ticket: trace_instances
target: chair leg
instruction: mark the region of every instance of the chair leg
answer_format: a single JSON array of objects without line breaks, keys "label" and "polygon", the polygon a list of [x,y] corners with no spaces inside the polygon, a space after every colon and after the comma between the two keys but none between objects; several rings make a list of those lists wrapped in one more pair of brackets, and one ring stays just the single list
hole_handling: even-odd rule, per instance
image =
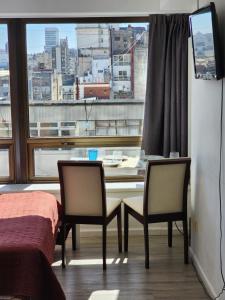
[{"label": "chair leg", "polygon": [[102,232],[102,246],[103,262],[103,270],[106,270],[106,250],[107,234],[106,225],[103,225]]},{"label": "chair leg", "polygon": [[188,230],[187,219],[183,220],[183,225],[184,241],[184,263],[187,264],[189,263],[188,250]]},{"label": "chair leg", "polygon": [[122,251],[122,229],[121,214],[121,205],[120,205],[117,216],[117,221],[118,237],[118,248],[120,254]]},{"label": "chair leg", "polygon": [[62,243],[61,254],[62,258],[61,256],[62,260],[62,268],[65,268],[65,241],[66,243],[65,238],[65,233],[66,227],[64,222],[62,225]]},{"label": "chair leg", "polygon": [[172,247],[172,236],[173,232],[172,231],[173,227],[173,223],[174,222],[170,221],[168,223],[168,247]]},{"label": "chair leg", "polygon": [[124,208],[124,252],[128,252],[128,237],[129,223],[129,219],[128,219],[129,217],[127,207],[125,203]]},{"label": "chair leg", "polygon": [[145,268],[148,269],[149,269],[149,238],[148,227],[148,223],[144,223],[144,233],[145,249]]},{"label": "chair leg", "polygon": [[76,249],[76,224],[73,224],[72,227],[72,248],[74,252]]}]

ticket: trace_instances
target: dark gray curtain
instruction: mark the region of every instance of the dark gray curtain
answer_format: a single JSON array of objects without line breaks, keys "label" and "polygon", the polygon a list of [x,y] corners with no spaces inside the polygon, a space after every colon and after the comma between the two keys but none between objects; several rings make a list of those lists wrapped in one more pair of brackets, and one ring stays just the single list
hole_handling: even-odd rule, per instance
[{"label": "dark gray curtain", "polygon": [[149,40],[148,65],[146,95],[142,147],[146,154],[161,155],[168,157],[170,152],[179,152],[181,156],[187,156],[187,122],[188,102],[187,98],[188,76],[188,38],[189,34],[188,15],[184,14],[179,14],[175,15],[150,15]]}]

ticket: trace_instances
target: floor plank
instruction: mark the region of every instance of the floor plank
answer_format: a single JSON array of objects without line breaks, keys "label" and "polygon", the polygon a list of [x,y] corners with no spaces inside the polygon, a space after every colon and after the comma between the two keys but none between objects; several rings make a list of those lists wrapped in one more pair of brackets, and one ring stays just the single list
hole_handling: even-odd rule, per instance
[{"label": "floor plank", "polygon": [[183,260],[183,241],[181,236],[174,237],[173,242],[173,248],[167,248],[167,236],[154,236],[150,238],[150,270],[144,269],[144,242],[142,236],[134,236],[129,239],[129,253],[119,255],[117,249],[117,241],[116,237],[108,237],[107,252],[108,263],[106,272],[102,271],[101,248],[101,238],[82,238],[80,250],[74,251],[71,250],[71,239],[67,240],[67,267],[63,271],[60,264],[60,246],[56,248],[55,262],[53,266],[54,271],[60,282],[66,294],[66,299],[71,300],[120,300],[124,299],[147,300],[204,300],[209,299],[199,282],[192,264],[184,265]]}]

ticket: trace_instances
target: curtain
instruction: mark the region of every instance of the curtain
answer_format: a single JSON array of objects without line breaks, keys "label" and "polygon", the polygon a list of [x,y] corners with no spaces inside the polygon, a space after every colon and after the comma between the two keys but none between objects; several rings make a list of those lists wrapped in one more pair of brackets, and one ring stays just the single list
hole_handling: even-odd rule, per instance
[{"label": "curtain", "polygon": [[188,108],[188,97],[187,93],[188,87],[188,47],[189,25],[188,15],[184,14],[178,14],[174,15],[150,15],[149,36],[148,62],[146,96],[142,144],[142,147],[147,155],[161,155],[168,157],[170,152],[179,152],[180,156],[187,156],[188,120],[187,116]]}]

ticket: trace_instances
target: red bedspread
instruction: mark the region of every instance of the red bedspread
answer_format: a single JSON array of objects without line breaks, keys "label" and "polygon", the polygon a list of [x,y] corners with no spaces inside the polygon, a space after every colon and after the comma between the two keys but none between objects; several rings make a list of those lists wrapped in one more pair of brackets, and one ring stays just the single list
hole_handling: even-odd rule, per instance
[{"label": "red bedspread", "polygon": [[53,195],[43,192],[31,192],[27,193],[9,194],[0,195],[0,295],[25,296],[31,296],[41,300],[47,299],[58,300],[65,299],[64,294],[56,277],[51,267],[53,260],[56,232],[58,225],[58,216],[57,201]]}]

